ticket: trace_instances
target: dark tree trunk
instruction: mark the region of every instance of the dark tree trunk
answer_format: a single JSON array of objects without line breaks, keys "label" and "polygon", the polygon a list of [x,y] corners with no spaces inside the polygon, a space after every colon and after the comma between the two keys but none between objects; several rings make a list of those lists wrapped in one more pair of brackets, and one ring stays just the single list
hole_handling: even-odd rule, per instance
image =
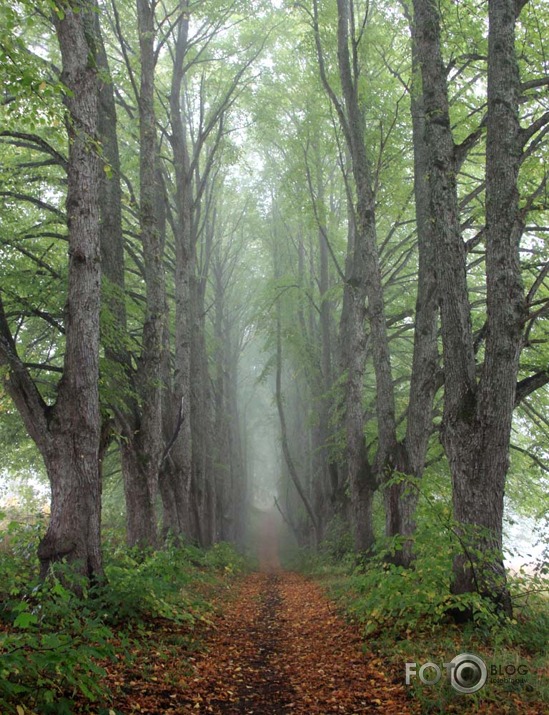
[{"label": "dark tree trunk", "polygon": [[414,16],[418,54],[421,65],[424,107],[426,120],[425,137],[429,159],[430,212],[434,238],[438,290],[440,295],[441,326],[445,383],[445,397],[441,438],[450,464],[454,494],[458,494],[473,470],[479,451],[480,426],[476,420],[477,392],[475,373],[475,360],[467,284],[465,247],[460,234],[456,179],[455,148],[450,125],[447,84],[440,43],[440,20],[436,6],[429,0],[414,0]]},{"label": "dark tree trunk", "polygon": [[47,532],[37,549],[43,576],[51,563],[61,558],[79,562],[82,570],[89,578],[102,574],[100,547],[100,483],[99,458],[100,423],[98,380],[100,287],[99,196],[100,162],[93,143],[97,138],[98,104],[98,82],[94,42],[94,8],[85,9],[78,3],[66,8],[63,20],[56,19],[55,23],[63,61],[62,81],[70,92],[64,99],[68,112],[69,151],[67,204],[67,217],[69,232],[69,275],[65,323],[66,341],[63,376],[58,387],[58,400],[49,415],[50,444],[45,456],[52,489],[51,515]]},{"label": "dark tree trunk", "polygon": [[[100,191],[101,223],[100,230],[103,273],[103,309],[107,315],[102,327],[102,341],[109,366],[103,379],[107,380],[106,400],[113,412],[117,431],[121,435],[120,446],[126,503],[128,544],[145,546],[157,544],[155,503],[158,460],[161,442],[158,430],[158,397],[160,353],[157,349],[159,342],[159,320],[164,321],[165,301],[161,261],[163,246],[162,208],[157,169],[151,162],[151,153],[155,155],[154,111],[151,115],[150,96],[154,80],[154,59],[151,54],[153,40],[149,34],[142,48],[143,54],[140,111],[140,121],[143,143],[141,147],[143,175],[140,218],[147,296],[147,310],[139,368],[135,372],[127,346],[127,317],[126,312],[124,242],[122,226],[120,171],[116,109],[107,56],[102,41],[98,42],[98,61],[103,80],[100,87],[99,128],[104,166]],[[149,33],[153,19],[149,10],[142,6],[140,24]],[[145,415],[150,397],[153,407],[149,420]],[[161,313],[161,319],[152,317]],[[151,173],[156,171],[154,182]]]},{"label": "dark tree trunk", "polygon": [[[122,227],[122,194],[120,180],[120,162],[117,129],[117,116],[112,81],[106,52],[100,30],[99,15],[96,19],[97,49],[97,62],[102,74],[99,95],[98,131],[101,144],[103,167],[100,190],[100,208],[101,212],[100,229],[101,260],[103,284],[102,309],[109,311],[108,328],[102,331],[102,340],[107,358],[122,367],[123,374],[127,371],[129,366],[129,358],[125,342],[127,334],[127,320],[125,304],[125,276],[124,243]],[[113,388],[123,389],[123,385],[115,381]]]},{"label": "dark tree trunk", "polygon": [[127,540],[130,545],[156,546],[158,542],[156,503],[160,465],[163,452],[162,393],[161,381],[166,313],[165,277],[163,264],[164,236],[161,226],[161,199],[157,156],[156,119],[154,105],[155,41],[154,10],[155,4],[147,0],[137,0],[137,11],[141,68],[139,95],[140,161],[140,205],[139,216],[145,277],[146,311],[141,354],[135,380],[138,403],[122,415],[126,442],[122,447],[122,459],[127,519]]},{"label": "dark tree trunk", "polygon": [[[318,3],[314,3],[315,34],[321,77],[325,88],[337,112],[350,156],[356,197],[356,208],[353,219],[355,236],[350,271],[346,276],[346,297],[343,304],[347,314],[341,317],[346,329],[346,335],[341,335],[340,342],[347,341],[341,356],[348,361],[341,366],[348,374],[345,403],[347,477],[351,493],[351,508],[354,513],[355,541],[357,549],[368,549],[372,546],[373,533],[372,524],[362,525],[359,520],[366,518],[379,477],[392,465],[397,445],[394,395],[376,231],[375,200],[371,170],[366,148],[364,118],[359,96],[358,40],[351,25],[350,0],[337,0],[338,22],[337,32],[338,66],[343,102],[337,98],[327,78],[318,25]],[[374,466],[370,465],[366,454],[362,400],[362,385],[366,355],[363,321],[368,320],[376,384],[376,410],[378,433],[378,448]]]},{"label": "dark tree trunk", "polygon": [[318,427],[316,431],[314,454],[318,456],[314,474],[321,474],[322,478],[318,496],[324,503],[317,508],[317,513],[322,514],[322,521],[326,524],[341,507],[341,489],[338,465],[332,455],[328,444],[332,441],[333,429],[331,422],[333,407],[330,396],[333,386],[333,305],[329,298],[330,282],[328,233],[326,223],[325,190],[319,147],[315,144],[315,164],[317,180],[316,200],[318,204],[316,211],[319,226],[317,234],[319,255],[319,269],[318,286],[320,301],[319,337],[320,341],[320,373],[318,383],[315,387],[318,397]]},{"label": "dark tree trunk", "polygon": [[454,591],[460,593],[478,590],[494,599],[510,615],[511,607],[502,559],[502,534],[503,502],[509,455],[512,417],[515,404],[516,384],[526,311],[519,257],[519,246],[523,225],[520,213],[517,181],[522,155],[522,136],[518,115],[520,80],[515,51],[516,2],[512,0],[490,0],[489,6],[488,89],[486,175],[486,247],[487,311],[485,357],[478,391],[477,406],[478,452],[473,456],[472,469],[461,474],[454,487],[454,509],[456,520],[480,531],[479,539],[474,538],[471,551],[479,550],[484,557],[477,566],[463,559],[456,565]]},{"label": "dark tree trunk", "polygon": [[[381,275],[377,242],[375,215],[375,200],[370,163],[366,152],[364,119],[359,99],[358,76],[354,76],[349,53],[350,31],[349,0],[338,0],[338,58],[339,72],[346,109],[346,121],[345,132],[352,163],[354,182],[356,189],[356,230],[352,274],[348,279],[357,290],[355,294],[361,304],[364,296],[368,302],[366,314],[371,334],[371,347],[376,378],[376,410],[378,426],[378,452],[376,460],[380,472],[396,447],[396,436],[394,395]],[[353,46],[356,41],[353,37]]]},{"label": "dark tree trunk", "polygon": [[[433,225],[430,212],[429,161],[425,139],[425,123],[417,43],[414,24],[412,20],[412,70],[411,109],[414,151],[414,186],[418,248],[418,284],[415,311],[414,345],[405,441],[398,448],[395,463],[397,470],[418,480],[423,474],[429,439],[432,433],[432,414],[438,364],[438,294],[436,282]],[[413,559],[413,537],[416,528],[415,513],[419,495],[419,490],[403,481],[385,488],[386,536],[403,536],[402,549],[396,552],[391,560],[396,564],[409,567]]]},{"label": "dark tree trunk", "polygon": [[95,51],[95,9],[76,2],[65,4],[63,18],[53,15],[62,58],[62,81],[68,91],[64,98],[66,108],[69,143],[67,198],[66,202],[69,250],[68,289],[65,313],[65,331],[66,339],[63,376],[58,385],[58,397],[53,407],[46,405],[19,356],[0,301],[0,360],[9,370],[6,386],[44,459],[51,486],[51,514],[47,531],[38,548],[42,578],[54,562],[64,559],[89,579],[102,578],[100,534],[101,489],[100,480],[100,442],[101,432],[98,387],[100,284],[99,198],[100,162],[95,146],[98,138],[98,100],[99,86]]},{"label": "dark tree trunk", "polygon": [[361,291],[348,284],[345,289],[346,293],[345,312],[342,316],[342,323],[340,337],[341,367],[348,372],[345,387],[345,419],[346,465],[350,496],[350,509],[354,536],[355,550],[362,552],[370,552],[375,542],[372,513],[374,493],[377,487],[377,481],[372,471],[366,451],[364,430],[363,385],[367,348],[367,340],[364,329],[365,319],[364,299]]},{"label": "dark tree trunk", "polygon": [[445,381],[445,401],[441,436],[452,474],[455,519],[462,525],[463,555],[456,560],[453,590],[457,593],[476,591],[488,596],[507,613],[512,612],[501,555],[503,499],[508,462],[509,441],[524,317],[524,300],[521,282],[518,249],[522,228],[518,206],[517,176],[522,154],[522,138],[518,121],[519,79],[514,49],[514,33],[517,5],[513,0],[489,2],[488,121],[486,168],[486,250],[487,318],[485,358],[478,385],[475,374],[476,370],[466,278],[465,247],[460,235],[455,176],[457,165],[449,118],[446,79],[441,55],[439,16],[435,5],[425,0],[414,0],[415,19],[423,82],[431,198],[438,286],[441,303],[441,320]]}]

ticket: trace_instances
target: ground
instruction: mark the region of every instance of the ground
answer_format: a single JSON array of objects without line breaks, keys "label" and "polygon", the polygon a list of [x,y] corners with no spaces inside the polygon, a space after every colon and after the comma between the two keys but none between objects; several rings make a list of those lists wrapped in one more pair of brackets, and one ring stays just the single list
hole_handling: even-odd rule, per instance
[{"label": "ground", "polygon": [[405,684],[404,663],[383,659],[370,650],[359,625],[351,623],[328,597],[320,585],[300,574],[282,570],[280,566],[276,519],[267,516],[263,521],[257,535],[259,571],[227,580],[225,585],[214,594],[216,605],[215,614],[191,627],[162,621],[150,624],[148,653],[139,647],[132,653],[117,653],[117,665],[108,667],[108,686],[114,697],[106,711],[113,714],[184,715],[190,713],[221,715],[364,715],[374,713],[389,715],[419,715],[423,713],[472,713],[537,715],[545,711],[535,705],[522,708],[520,696],[508,694],[504,703],[493,699],[482,704],[469,696],[456,695],[449,701],[419,700]]},{"label": "ground", "polygon": [[251,574],[242,584],[239,596],[215,622],[207,638],[207,650],[194,659],[193,672],[181,694],[180,707],[173,712],[195,711],[222,715],[306,715],[370,713],[400,714],[411,713],[402,679],[384,672],[379,661],[363,650],[361,640],[356,630],[341,618],[316,584],[295,573],[263,573]]},{"label": "ground", "polygon": [[[208,624],[203,626],[194,647],[177,649],[186,663],[173,658],[166,662],[156,640],[157,633],[151,634],[151,655],[145,663],[140,655],[132,669],[124,658],[120,659],[118,668],[110,668],[110,688],[116,695],[111,707],[115,713],[146,713],[153,715],[195,713],[221,715],[357,715],[365,713],[383,713],[387,715],[406,715],[418,712],[408,698],[401,673],[387,672],[380,660],[364,649],[358,629],[345,621],[317,584],[296,573],[284,572],[256,572],[240,579],[227,594],[227,600]],[[173,643],[178,642],[178,628],[172,628]],[[165,627],[162,637],[164,643],[167,636]]]}]

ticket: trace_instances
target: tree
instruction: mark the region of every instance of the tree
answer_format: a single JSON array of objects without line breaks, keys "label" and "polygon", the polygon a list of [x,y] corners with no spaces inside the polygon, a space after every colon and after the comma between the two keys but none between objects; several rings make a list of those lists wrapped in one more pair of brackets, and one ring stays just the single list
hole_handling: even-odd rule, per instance
[{"label": "tree", "polygon": [[[353,193],[356,198],[356,210],[350,206],[349,231],[349,273],[345,278],[346,299],[342,319],[341,342],[342,370],[347,372],[345,402],[346,464],[351,495],[356,546],[358,550],[370,550],[374,542],[371,513],[373,495],[377,485],[377,474],[383,471],[396,447],[396,430],[394,397],[375,219],[375,197],[372,172],[365,142],[364,113],[360,103],[359,86],[359,47],[368,17],[366,9],[360,29],[356,27],[355,4],[346,0],[337,0],[337,56],[342,99],[338,98],[328,79],[319,28],[318,2],[314,1],[312,20],[322,81],[338,115],[352,167]],[[371,331],[371,345],[376,381],[376,409],[378,425],[378,447],[376,459],[377,468],[372,468],[365,444],[362,395],[367,346],[366,336],[364,330],[366,317]]]},{"label": "tree", "polygon": [[449,113],[447,81],[442,59],[439,12],[432,2],[416,0],[414,7],[416,31],[422,75],[431,199],[430,209],[435,247],[437,282],[440,299],[445,391],[441,439],[447,454],[452,475],[455,519],[462,525],[463,553],[456,561],[453,589],[457,593],[476,591],[488,596],[506,613],[512,612],[502,559],[502,521],[512,416],[517,400],[517,379],[526,313],[519,257],[519,247],[524,224],[524,214],[519,210],[518,176],[525,141],[540,124],[521,131],[518,116],[521,87],[514,46],[515,23],[520,6],[513,2],[489,2],[487,143],[486,160],[486,214],[485,218],[487,317],[479,339],[485,340],[484,359],[479,372],[476,365],[476,350],[467,285],[466,248],[461,236],[457,195],[456,174],[460,153],[453,140]]},{"label": "tree", "polygon": [[74,1],[65,3],[53,16],[62,59],[61,79],[66,90],[64,94],[69,150],[67,165],[67,194],[66,203],[69,253],[67,299],[64,318],[65,351],[62,376],[57,386],[57,397],[51,405],[45,401],[18,352],[17,344],[0,300],[0,360],[8,369],[5,386],[18,409],[27,429],[43,456],[51,486],[51,514],[48,529],[39,546],[38,553],[43,578],[54,562],[65,559],[86,577],[96,579],[102,576],[100,533],[101,490],[100,475],[99,348],[100,272],[99,207],[100,162],[97,150],[98,100],[99,88],[95,40],[95,7]]}]

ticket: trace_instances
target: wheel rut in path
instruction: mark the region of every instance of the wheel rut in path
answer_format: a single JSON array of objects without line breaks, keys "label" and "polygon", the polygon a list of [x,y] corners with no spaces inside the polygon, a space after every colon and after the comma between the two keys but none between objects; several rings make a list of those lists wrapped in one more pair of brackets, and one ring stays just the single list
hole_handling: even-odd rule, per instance
[{"label": "wheel rut in path", "polygon": [[238,597],[227,606],[223,614],[216,619],[206,639],[206,650],[194,659],[192,676],[186,680],[176,713],[190,712],[219,715],[357,715],[364,713],[383,713],[387,715],[404,715],[414,712],[401,679],[385,673],[380,661],[363,652],[363,644],[357,629],[345,622],[337,613],[318,585],[297,574],[283,572],[278,574],[256,573],[243,580]]}]

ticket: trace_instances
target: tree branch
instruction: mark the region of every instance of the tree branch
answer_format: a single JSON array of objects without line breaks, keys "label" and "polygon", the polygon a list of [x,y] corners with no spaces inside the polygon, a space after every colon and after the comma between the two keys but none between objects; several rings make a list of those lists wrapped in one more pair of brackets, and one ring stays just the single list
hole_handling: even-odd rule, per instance
[{"label": "tree branch", "polygon": [[35,197],[17,192],[7,191],[0,191],[0,197],[9,198],[25,202],[30,203],[43,210],[49,211],[56,215],[62,222],[66,221],[64,213],[59,209]]},{"label": "tree branch", "polygon": [[0,297],[0,365],[8,366],[8,375],[4,380],[5,389],[13,400],[19,411],[29,433],[39,447],[44,448],[48,432],[47,419],[48,407],[37,388],[26,367],[17,353],[16,345],[7,320],[1,296]]},{"label": "tree branch", "polygon": [[[0,133],[0,137],[17,140],[30,143],[32,148],[46,153],[54,159],[55,163],[61,166],[65,170],[67,170],[67,160],[45,140],[37,135],[20,132],[2,131]],[[7,142],[9,143],[13,143],[17,146],[21,146],[21,144],[14,142]]]},{"label": "tree branch", "polygon": [[521,404],[522,401],[531,394],[545,385],[549,382],[549,368],[538,372],[518,382],[517,384],[515,396],[515,407]]}]

